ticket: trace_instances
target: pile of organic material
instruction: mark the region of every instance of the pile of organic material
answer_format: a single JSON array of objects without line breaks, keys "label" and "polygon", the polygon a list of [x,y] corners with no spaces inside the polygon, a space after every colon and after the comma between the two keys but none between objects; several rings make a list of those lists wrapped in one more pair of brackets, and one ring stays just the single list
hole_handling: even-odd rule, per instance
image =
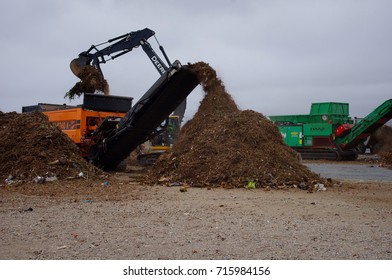
[{"label": "pile of organic material", "polygon": [[375,153],[379,154],[381,162],[384,164],[388,165],[392,165],[392,127],[385,125],[383,125],[383,126],[376,130],[371,136],[369,140],[368,144],[371,148],[373,153]]},{"label": "pile of organic material", "polygon": [[385,125],[384,125],[378,129],[373,133],[371,135],[369,140],[368,145],[372,147],[372,152],[375,153],[381,153],[387,151],[392,151],[392,127]]},{"label": "pile of organic material", "polygon": [[14,112],[10,113],[0,113],[0,120],[1,124],[0,129],[0,174],[1,182],[7,181],[8,183],[19,180],[24,181],[36,180],[42,183],[45,179],[50,180],[56,180],[70,177],[74,178],[92,176],[97,170],[79,155],[79,149],[64,133],[53,124],[49,122],[47,117],[41,113],[37,112],[19,114]]},{"label": "pile of organic material", "polygon": [[65,95],[65,98],[74,99],[76,95],[79,97],[85,93],[96,93],[96,91],[104,92],[104,95],[109,95],[109,86],[107,81],[103,77],[97,68],[91,65],[86,65],[88,66],[83,67],[78,75],[80,81],[75,84]]},{"label": "pile of organic material", "polygon": [[215,70],[203,61],[190,65],[198,77],[206,94],[195,116],[184,125],[170,155],[161,157],[148,174],[149,180],[175,182],[183,182],[192,186],[209,187],[267,187],[298,186],[305,189],[311,188],[322,180],[318,175],[311,172],[306,166],[302,165],[297,154],[284,143],[278,128],[262,114],[249,110],[241,111],[227,92],[222,82],[217,76]]},{"label": "pile of organic material", "polygon": [[390,151],[387,151],[380,153],[381,162],[387,165],[392,166],[392,150],[388,150]]}]

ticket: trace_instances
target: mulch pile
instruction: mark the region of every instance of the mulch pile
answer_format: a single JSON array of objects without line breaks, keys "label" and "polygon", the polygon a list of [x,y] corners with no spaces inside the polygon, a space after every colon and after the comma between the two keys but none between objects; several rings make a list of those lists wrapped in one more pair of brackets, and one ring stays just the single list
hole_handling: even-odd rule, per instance
[{"label": "mulch pile", "polygon": [[373,133],[371,134],[370,139],[368,145],[372,146],[374,154],[375,153],[381,153],[387,151],[392,151],[392,128],[391,126],[383,125]]},{"label": "mulch pile", "polygon": [[41,113],[37,112],[19,114],[14,112],[8,113],[4,113],[0,112],[0,179],[1,177],[0,185],[7,178],[8,182],[15,181],[30,181],[35,179],[42,182],[45,178],[58,179],[94,176],[98,171],[95,167],[90,164],[80,156],[78,147],[59,129],[56,126],[49,122],[47,117]]},{"label": "mulch pile", "polygon": [[384,164],[388,165],[392,165],[392,127],[385,125],[381,127],[371,135],[370,141],[373,146],[373,152],[379,154],[381,162]]},{"label": "mulch pile", "polygon": [[380,153],[380,158],[382,163],[386,165],[390,165],[391,167],[392,163],[392,150],[388,150],[390,151],[387,151]]},{"label": "mulch pile", "polygon": [[195,116],[184,125],[177,140],[172,149],[172,153],[161,157],[148,173],[148,182],[163,182],[172,183],[179,182],[198,187],[270,187],[299,186],[304,189],[312,188],[316,184],[325,182],[318,175],[312,172],[300,162],[298,155],[284,143],[278,128],[262,114],[249,110],[241,111],[232,98],[226,91],[224,84],[217,76],[216,72],[207,63],[200,62],[190,65],[197,75],[206,94]]},{"label": "mulch pile", "polygon": [[81,71],[78,75],[80,81],[75,84],[65,95],[65,98],[73,99],[77,96],[79,97],[85,93],[95,93],[96,91],[100,91],[104,93],[104,95],[109,95],[109,85],[107,81],[102,76],[99,71],[95,67],[91,65],[86,65]]}]

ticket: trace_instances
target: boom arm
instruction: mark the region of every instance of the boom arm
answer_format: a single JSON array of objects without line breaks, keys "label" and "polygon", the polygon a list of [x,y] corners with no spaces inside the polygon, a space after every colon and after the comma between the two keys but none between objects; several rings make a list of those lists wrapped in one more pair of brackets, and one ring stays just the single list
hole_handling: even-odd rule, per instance
[{"label": "boom arm", "polygon": [[[99,70],[103,77],[103,74],[99,64],[106,63],[106,61],[114,59],[127,53],[140,46],[148,56],[158,72],[162,75],[168,70],[168,67],[155,52],[147,40],[151,37],[155,35],[155,32],[145,27],[145,29],[128,33],[111,39],[104,43],[96,45],[92,45],[88,50],[79,54],[79,57],[71,62],[71,69],[74,74],[78,76],[82,68],[87,65],[92,64]],[[171,64],[162,46],[159,47],[163,54],[169,65]],[[104,44],[111,44],[103,49],[98,49],[99,46]]]},{"label": "boom arm", "polygon": [[[198,77],[189,66],[182,66],[180,62],[176,61],[171,64],[161,45],[160,48],[169,66],[164,63],[154,51],[146,40],[155,34],[152,30],[145,28],[145,29],[125,34],[111,39],[104,43],[95,46],[91,46],[87,51],[80,53],[78,58],[72,61],[70,66],[73,73],[77,76],[82,79],[83,68],[91,64],[95,66],[103,76],[100,68],[100,64],[123,55],[140,46],[141,46],[161,76],[155,83],[127,113],[123,119],[119,120],[116,118],[108,118],[104,120],[94,133],[93,142],[89,150],[88,158],[96,165],[104,169],[111,170],[115,169],[119,163],[128,156],[130,152],[149,139],[156,129],[187,97],[199,83]],[[97,47],[104,44],[111,44],[101,50]]]}]

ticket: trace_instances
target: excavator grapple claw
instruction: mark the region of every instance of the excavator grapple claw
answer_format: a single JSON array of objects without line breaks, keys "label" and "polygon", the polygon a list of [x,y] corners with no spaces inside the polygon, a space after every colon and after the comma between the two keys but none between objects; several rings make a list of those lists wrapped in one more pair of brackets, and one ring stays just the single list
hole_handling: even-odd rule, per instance
[{"label": "excavator grapple claw", "polygon": [[73,59],[70,63],[70,68],[72,72],[75,76],[80,78],[80,75],[83,71],[84,67],[90,64],[91,59],[87,58],[83,56],[79,56],[78,58]]},{"label": "excavator grapple claw", "polygon": [[73,74],[77,77],[79,77],[81,72],[82,72],[82,69],[83,65],[82,67],[80,66],[79,61],[78,59],[73,59],[70,64],[70,68]]}]

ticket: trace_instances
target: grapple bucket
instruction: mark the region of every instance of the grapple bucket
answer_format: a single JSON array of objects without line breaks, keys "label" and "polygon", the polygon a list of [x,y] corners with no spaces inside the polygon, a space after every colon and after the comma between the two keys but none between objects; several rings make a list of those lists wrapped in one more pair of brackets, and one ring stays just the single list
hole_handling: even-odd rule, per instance
[{"label": "grapple bucket", "polygon": [[187,97],[199,83],[199,81],[195,73],[191,70],[189,66],[182,66],[177,60],[169,69],[166,73],[161,76],[154,84],[128,112],[119,124],[117,129],[109,134],[101,143],[97,143],[98,147],[94,147],[94,153],[91,159],[95,164],[104,169],[111,170],[115,169],[119,163],[123,160],[138,146],[146,141],[151,134]]},{"label": "grapple bucket", "polygon": [[80,57],[73,59],[70,63],[70,68],[72,72],[75,76],[80,78],[80,74],[83,71],[84,67],[90,64],[91,60],[90,58],[82,56],[78,56]]}]

